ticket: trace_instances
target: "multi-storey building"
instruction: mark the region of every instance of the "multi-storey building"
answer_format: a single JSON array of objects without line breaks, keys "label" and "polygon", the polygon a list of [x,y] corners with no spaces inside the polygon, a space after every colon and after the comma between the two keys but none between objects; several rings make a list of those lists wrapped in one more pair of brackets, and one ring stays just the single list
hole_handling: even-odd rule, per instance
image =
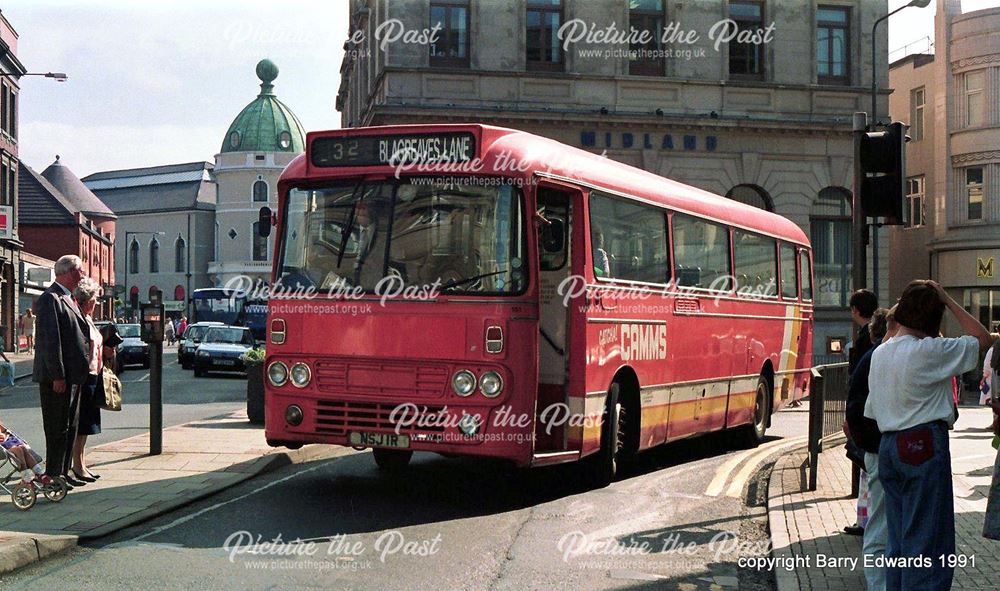
[{"label": "multi-storey building", "polygon": [[913,278],[933,277],[988,326],[1000,325],[1000,34],[1000,7],[962,14],[959,0],[937,0],[934,54],[914,54],[892,63],[889,81],[894,89],[889,108],[896,119],[908,122],[911,141],[907,144],[907,200],[910,207],[907,227],[893,230],[891,244],[893,267],[891,294],[898,295]]},{"label": "multi-storey building", "polygon": [[171,317],[190,316],[189,298],[192,290],[214,285],[208,274],[208,265],[216,256],[215,213],[217,187],[212,174],[213,165],[207,161],[135,169],[106,171],[92,174],[81,180],[117,215],[118,248],[115,253],[115,274],[124,290],[122,297],[131,314],[138,310],[140,302],[148,301],[151,291],[158,288],[162,293],[166,314]]},{"label": "multi-storey building", "polygon": [[18,144],[19,78],[27,71],[16,56],[18,35],[4,15],[0,12],[0,345],[7,349],[14,349],[20,279],[20,253],[23,245],[19,237],[17,219],[18,195]]},{"label": "multi-storey building", "polygon": [[218,185],[218,201],[216,211],[216,237],[218,245],[215,257],[208,270],[217,285],[223,286],[235,278],[245,277],[254,282],[265,282],[270,280],[273,239],[259,236],[257,230],[260,207],[268,206],[275,210],[277,201],[277,181],[281,172],[290,161],[304,150],[305,131],[295,114],[275,96],[273,82],[278,74],[278,67],[266,58],[257,64],[256,73],[261,82],[259,95],[240,112],[228,128],[219,153],[215,158],[214,174]]},{"label": "multi-storey building", "polygon": [[[886,0],[683,0],[532,0],[508,3],[461,0],[353,0],[350,4],[351,29],[337,102],[344,126],[432,122],[482,122],[521,129],[604,154],[608,157],[781,214],[799,224],[813,239],[817,287],[815,349],[818,357],[837,351],[849,337],[851,191],[853,174],[852,113],[870,108],[872,24],[888,11]],[[876,284],[883,302],[887,293],[887,241],[883,234],[874,257],[870,255],[869,286]],[[882,27],[877,38],[880,113],[887,113],[886,35]]]}]

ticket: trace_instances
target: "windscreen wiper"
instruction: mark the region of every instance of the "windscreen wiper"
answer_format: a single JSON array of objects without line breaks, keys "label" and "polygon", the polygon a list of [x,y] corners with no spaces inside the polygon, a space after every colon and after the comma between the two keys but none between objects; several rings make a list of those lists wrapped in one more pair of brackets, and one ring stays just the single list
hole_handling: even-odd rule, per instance
[{"label": "windscreen wiper", "polygon": [[493,272],[476,275],[472,277],[453,280],[441,286],[442,290],[448,289],[484,278],[509,272],[506,270],[502,270]]},{"label": "windscreen wiper", "polygon": [[[354,202],[347,224],[342,231],[341,242],[339,249],[336,268],[339,270],[344,256],[347,242],[350,235],[353,229],[358,204],[364,199],[364,193],[362,189],[360,198]],[[362,180],[354,188],[351,195],[352,201],[366,183]]]}]

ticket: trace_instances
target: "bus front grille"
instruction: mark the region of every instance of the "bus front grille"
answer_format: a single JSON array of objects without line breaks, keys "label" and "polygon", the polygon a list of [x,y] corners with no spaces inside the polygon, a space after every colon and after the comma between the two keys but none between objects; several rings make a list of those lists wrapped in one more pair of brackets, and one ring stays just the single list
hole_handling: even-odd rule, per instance
[{"label": "bus front grille", "polygon": [[418,435],[439,436],[445,432],[446,407],[408,404],[405,411],[398,411],[394,417],[392,412],[400,405],[365,402],[354,402],[319,400],[316,407],[316,432],[327,434],[342,435],[352,432],[397,432],[397,423],[401,423],[397,433],[408,435]]},{"label": "bus front grille", "polygon": [[448,366],[442,364],[426,363],[419,364],[374,360],[360,361],[337,360],[319,360],[315,364],[315,374],[316,386],[321,392],[337,395],[383,395],[409,399],[414,397],[423,398],[433,398],[445,396],[447,390],[450,374]]}]

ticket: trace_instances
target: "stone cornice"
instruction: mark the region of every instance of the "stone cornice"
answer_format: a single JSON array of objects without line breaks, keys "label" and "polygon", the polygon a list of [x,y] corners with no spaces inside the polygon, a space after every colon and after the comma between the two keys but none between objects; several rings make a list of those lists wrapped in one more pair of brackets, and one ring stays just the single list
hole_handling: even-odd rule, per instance
[{"label": "stone cornice", "polygon": [[961,164],[975,162],[1000,161],[1000,150],[995,150],[993,151],[977,152],[952,156],[952,164]]},{"label": "stone cornice", "polygon": [[1000,54],[990,54],[988,55],[978,56],[971,58],[960,59],[952,63],[952,70],[955,71],[961,70],[970,67],[980,65],[991,64],[995,63],[1000,64]]}]

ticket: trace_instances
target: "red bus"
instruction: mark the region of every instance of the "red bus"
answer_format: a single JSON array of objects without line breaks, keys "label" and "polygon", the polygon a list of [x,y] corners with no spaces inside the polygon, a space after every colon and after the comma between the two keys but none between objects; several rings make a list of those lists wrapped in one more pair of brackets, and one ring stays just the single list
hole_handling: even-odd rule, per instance
[{"label": "red bus", "polygon": [[306,153],[294,160],[280,176],[278,211],[261,210],[262,232],[276,231],[266,362],[266,439],[272,447],[324,443],[372,449],[379,468],[400,469],[415,451],[506,459],[523,468],[588,459],[598,482],[610,481],[622,457],[674,440],[731,428],[751,446],[761,441],[774,411],[807,393],[812,353],[812,278],[810,245],[802,230],[788,219],[529,133],[489,126],[441,124],[358,128],[308,133]]}]

